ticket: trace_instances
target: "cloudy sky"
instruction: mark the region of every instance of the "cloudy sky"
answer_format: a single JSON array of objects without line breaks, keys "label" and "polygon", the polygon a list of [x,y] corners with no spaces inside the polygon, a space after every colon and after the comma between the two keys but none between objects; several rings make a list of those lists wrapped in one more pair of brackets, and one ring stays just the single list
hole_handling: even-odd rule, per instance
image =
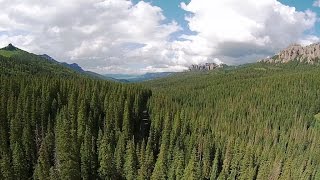
[{"label": "cloudy sky", "polygon": [[48,1],[39,0],[0,0],[0,46],[6,46],[9,42],[18,47],[39,54],[48,54],[57,60],[72,63],[77,63],[85,69],[104,74],[115,73],[138,73],[168,71],[181,71],[191,64],[209,62],[221,62],[232,65],[253,62],[276,53],[281,49],[293,43],[309,44],[320,40],[320,0],[187,0],[183,1],[179,0],[63,0]]}]

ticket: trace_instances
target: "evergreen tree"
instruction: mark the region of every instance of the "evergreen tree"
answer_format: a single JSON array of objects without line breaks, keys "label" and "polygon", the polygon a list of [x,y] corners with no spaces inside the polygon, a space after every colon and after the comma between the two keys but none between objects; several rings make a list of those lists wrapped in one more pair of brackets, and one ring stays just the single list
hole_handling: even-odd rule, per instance
[{"label": "evergreen tree", "polygon": [[92,138],[91,131],[89,127],[90,126],[86,126],[85,132],[82,144],[81,145],[80,153],[81,161],[81,171],[82,179],[88,180],[93,178],[92,165],[92,161],[93,156],[92,149],[93,147],[92,142]]},{"label": "evergreen tree", "polygon": [[123,177],[124,175],[123,168],[124,162],[124,158],[123,154],[124,155],[126,151],[126,146],[124,136],[125,135],[121,134],[117,143],[117,144],[114,155],[115,155],[115,163],[117,172],[117,176],[119,177]]},{"label": "evergreen tree", "polygon": [[125,159],[124,170],[125,176],[127,180],[135,180],[137,176],[137,159],[136,155],[135,146],[133,141],[129,141],[127,144],[126,154]]},{"label": "evergreen tree", "polygon": [[57,160],[56,165],[57,163],[57,168],[59,173],[59,177],[62,179],[80,179],[80,167],[79,156],[76,149],[75,150],[76,145],[75,144],[74,137],[72,137],[71,128],[71,122],[70,122],[65,114],[64,109],[62,109],[62,110],[58,115],[57,119],[56,134],[55,132],[56,138]]},{"label": "evergreen tree", "polygon": [[25,155],[21,142],[17,141],[17,143],[16,141],[13,148],[12,161],[14,171],[15,179],[22,180],[27,179],[28,177],[28,169],[26,160]]},{"label": "evergreen tree", "polygon": [[195,147],[192,151],[192,153],[189,161],[186,167],[184,172],[183,179],[188,180],[194,180],[201,179],[201,172],[199,170],[199,166],[200,166],[197,154],[197,151]]},{"label": "evergreen tree", "polygon": [[99,150],[99,164],[100,162],[99,171],[99,175],[101,179],[111,179],[115,178],[115,173],[114,175],[115,170],[112,147],[110,143],[110,141],[107,135],[106,133],[105,136],[104,134],[100,143]]},{"label": "evergreen tree", "polygon": [[52,161],[53,145],[54,141],[53,138],[53,133],[49,130],[41,145],[39,152],[39,155],[36,167],[34,173],[34,179],[45,180],[49,180],[50,178],[50,170],[52,166]]},{"label": "evergreen tree", "polygon": [[217,148],[215,154],[214,159],[212,165],[211,173],[210,175],[210,179],[216,179],[219,175],[219,166],[220,158],[220,154],[218,149]]}]

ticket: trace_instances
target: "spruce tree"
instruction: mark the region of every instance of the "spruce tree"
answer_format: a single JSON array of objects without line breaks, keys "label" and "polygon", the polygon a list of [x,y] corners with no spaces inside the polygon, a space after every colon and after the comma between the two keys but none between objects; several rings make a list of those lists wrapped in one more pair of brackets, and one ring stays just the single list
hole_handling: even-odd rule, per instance
[{"label": "spruce tree", "polygon": [[99,144],[98,156],[99,160],[99,170],[98,168],[100,178],[103,179],[111,179],[115,178],[115,168],[113,156],[113,152],[111,144],[107,134],[106,134],[104,135],[103,135],[102,139]]},{"label": "spruce tree", "polygon": [[49,180],[50,178],[50,169],[52,168],[53,144],[53,133],[49,130],[46,136],[42,142],[39,152],[39,155],[36,167],[34,173],[34,179],[45,180]]},{"label": "spruce tree", "polygon": [[212,163],[212,167],[210,177],[210,179],[216,179],[219,175],[219,168],[220,156],[219,149],[216,149],[216,150],[213,162]]},{"label": "spruce tree", "polygon": [[28,178],[28,171],[27,162],[25,157],[25,153],[24,152],[22,143],[20,141],[16,141],[13,147],[12,162],[13,167],[14,171],[15,179],[19,180],[23,180]]},{"label": "spruce tree", "polygon": [[134,141],[132,140],[130,141],[128,141],[127,146],[125,158],[124,171],[125,176],[127,180],[135,180],[137,177],[137,160],[135,148]]},{"label": "spruce tree", "polygon": [[199,167],[200,165],[199,160],[197,155],[197,151],[196,148],[193,148],[191,156],[189,161],[184,171],[183,179],[186,180],[194,180],[201,179],[201,172],[199,171]]},{"label": "spruce tree", "polygon": [[78,155],[77,149],[75,149],[76,145],[74,144],[78,143],[74,141],[75,137],[72,137],[73,133],[71,133],[71,123],[65,114],[65,109],[62,109],[60,113],[58,115],[57,120],[56,133],[55,131],[56,138],[57,160],[56,165],[57,163],[57,168],[59,173],[59,177],[62,179],[80,179],[80,174],[81,176],[80,170],[79,153]]},{"label": "spruce tree", "polygon": [[92,166],[92,160],[93,156],[92,149],[93,147],[92,142],[92,138],[91,131],[89,127],[90,126],[86,126],[85,132],[82,144],[81,145],[80,153],[81,163],[81,173],[82,179],[88,180],[93,178]]}]

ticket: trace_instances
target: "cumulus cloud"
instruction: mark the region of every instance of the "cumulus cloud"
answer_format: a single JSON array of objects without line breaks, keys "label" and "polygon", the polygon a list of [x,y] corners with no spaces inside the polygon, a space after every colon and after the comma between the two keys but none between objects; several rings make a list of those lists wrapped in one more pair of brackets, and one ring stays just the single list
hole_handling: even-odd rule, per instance
[{"label": "cumulus cloud", "polygon": [[[193,31],[192,35],[183,33],[183,28],[175,21],[169,22],[164,15],[161,8],[147,2],[141,1],[136,4],[129,0],[57,0],[53,1],[33,0],[0,0],[2,11],[0,11],[0,46],[4,46],[10,42],[22,48],[39,54],[46,53],[58,60],[78,63],[86,69],[101,73],[137,73],[165,71],[181,71],[191,64],[209,62],[236,64],[258,60],[274,53],[292,43],[297,42],[304,44],[308,44],[319,40],[317,36],[305,33],[314,27],[317,18],[315,13],[311,11],[299,12],[295,8],[286,6],[275,0],[247,0],[243,1],[235,0],[193,0],[188,4],[182,3],[181,7],[186,13],[187,28]],[[183,34],[178,38],[172,40],[172,34],[177,33]]]},{"label": "cumulus cloud", "polygon": [[298,42],[311,43],[319,40],[316,36],[306,35],[305,32],[313,28],[317,18],[315,13],[309,10],[302,12],[297,11],[294,7],[286,6],[275,0],[248,0],[244,1],[232,0],[225,0],[221,1],[215,0],[211,1],[205,0],[193,0],[187,5],[182,2],[181,7],[192,15],[186,17],[190,30],[197,32],[197,35],[185,36],[194,46],[207,45],[203,52],[197,51],[205,56],[215,56],[227,63],[236,64],[251,61],[255,61],[259,58],[269,55],[276,52],[292,43]]},{"label": "cumulus cloud", "polygon": [[313,6],[316,7],[320,7],[320,0],[316,0],[315,2],[314,0]]},{"label": "cumulus cloud", "polygon": [[165,48],[172,33],[180,31],[181,27],[175,22],[163,23],[166,19],[163,14],[161,8],[152,5],[143,1],[134,4],[130,1],[126,0],[71,0],[67,1],[61,0],[52,1],[30,0],[21,1],[17,0],[4,0],[1,4],[2,10],[0,13],[0,45],[3,46],[11,42],[24,49],[37,53],[47,53],[59,60],[70,62],[77,62],[85,68],[102,73],[107,73],[108,70],[113,71],[110,67],[119,66],[119,70],[132,66],[133,67],[143,64],[147,67],[157,65],[158,62],[177,65],[171,62],[164,62],[167,60],[156,56],[162,54],[159,48]]}]

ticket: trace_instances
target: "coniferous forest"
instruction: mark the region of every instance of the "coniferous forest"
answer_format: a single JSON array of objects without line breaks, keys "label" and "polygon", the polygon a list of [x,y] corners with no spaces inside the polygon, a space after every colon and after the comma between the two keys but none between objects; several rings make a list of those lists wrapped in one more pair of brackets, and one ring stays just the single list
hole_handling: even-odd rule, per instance
[{"label": "coniferous forest", "polygon": [[0,56],[0,172],[0,179],[54,179],[89,179],[153,179],[171,179],[175,180],[184,179],[262,179],[320,179],[320,67],[292,62],[284,65],[258,63],[235,67],[228,67],[210,72],[191,72],[181,73],[165,78],[138,84],[125,84],[96,79],[76,72],[43,59],[38,59],[31,55],[16,55],[9,57]]}]

